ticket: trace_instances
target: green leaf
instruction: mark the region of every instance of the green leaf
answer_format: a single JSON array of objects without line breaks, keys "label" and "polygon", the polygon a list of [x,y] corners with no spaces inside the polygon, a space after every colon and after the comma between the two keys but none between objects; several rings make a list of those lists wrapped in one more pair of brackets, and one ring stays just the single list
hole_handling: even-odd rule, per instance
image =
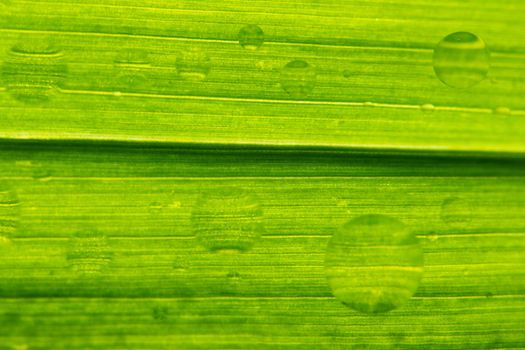
[{"label": "green leaf", "polygon": [[523,40],[525,5],[522,1],[443,0],[438,3],[416,0],[334,1],[247,1],[0,0],[0,350],[175,349],[285,349],[525,349],[525,48]]}]

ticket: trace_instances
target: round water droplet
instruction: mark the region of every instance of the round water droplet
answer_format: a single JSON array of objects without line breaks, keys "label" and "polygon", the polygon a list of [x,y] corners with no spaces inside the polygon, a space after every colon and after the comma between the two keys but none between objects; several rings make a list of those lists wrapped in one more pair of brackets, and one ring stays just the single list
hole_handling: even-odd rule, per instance
[{"label": "round water droplet", "polygon": [[346,78],[350,78],[352,76],[352,72],[349,70],[344,70],[343,72],[343,76]]},{"label": "round water droplet", "polygon": [[451,87],[458,88],[467,88],[472,87],[485,79],[488,73],[490,65],[490,57],[489,52],[484,42],[474,34],[466,32],[457,32],[447,36],[439,42],[434,51],[433,62],[435,74],[445,84]]},{"label": "round water droplet", "polygon": [[335,297],[348,306],[358,311],[370,313],[385,312],[399,307],[412,297],[418,287],[423,271],[423,254],[417,238],[398,220],[382,215],[365,215],[349,221],[338,230],[329,241],[325,261],[325,265],[328,282]]},{"label": "round water droplet", "polygon": [[454,227],[461,226],[470,222],[472,218],[472,209],[469,203],[461,198],[455,197],[449,197],[444,200],[441,206],[441,219],[446,223]]},{"label": "round water droplet", "polygon": [[493,114],[506,115],[510,115],[511,113],[511,109],[506,107],[497,107],[499,108],[495,108],[493,112],[495,113]]},{"label": "round water droplet", "polygon": [[149,81],[146,74],[151,65],[146,51],[135,49],[125,49],[117,53],[114,64],[116,75],[116,85],[115,89],[118,91],[134,91],[146,88],[149,86]]},{"label": "round water droplet", "polygon": [[172,269],[175,271],[185,271],[187,270],[189,266],[189,262],[187,258],[179,257],[177,258],[175,258],[172,263]]},{"label": "round water droplet", "polygon": [[259,26],[255,25],[246,25],[240,30],[238,34],[239,40],[240,45],[244,48],[248,50],[252,50],[253,51],[258,49],[264,42],[264,32]]},{"label": "round water droplet", "polygon": [[11,235],[17,231],[19,223],[20,203],[17,196],[14,191],[10,190],[8,186],[0,184],[0,244],[9,244]]},{"label": "round water droplet", "polygon": [[199,81],[206,79],[207,75],[208,75],[211,68],[211,61],[204,51],[196,48],[191,48],[178,55],[176,63],[177,71],[180,77],[186,80],[190,80]]},{"label": "round water droplet", "polygon": [[2,79],[8,91],[13,97],[22,102],[29,103],[40,103],[48,101],[51,96],[64,82],[67,76],[68,70],[62,52],[52,45],[43,41],[34,40],[36,42],[26,41],[22,42],[16,45],[10,50],[2,67]]},{"label": "round water droplet", "polygon": [[426,112],[430,112],[435,110],[435,106],[432,104],[422,104],[424,105],[420,105],[422,106],[420,107],[422,111]]},{"label": "round water droplet", "polygon": [[33,179],[40,181],[46,181],[50,179],[51,177],[51,172],[43,166],[43,165],[39,163],[40,164],[35,165],[32,170],[32,175]]},{"label": "round water droplet", "polygon": [[157,305],[152,308],[152,318],[156,321],[161,321],[163,322],[168,320],[170,312],[169,307],[166,305]]},{"label": "round water droplet", "polygon": [[106,237],[96,232],[90,231],[80,232],[70,238],[69,249],[67,255],[67,259],[72,270],[82,275],[88,275],[97,274],[104,270],[110,263],[113,255],[109,247]]},{"label": "round water droplet", "polygon": [[194,232],[200,243],[210,251],[224,251],[228,252],[237,251],[244,251],[250,249],[263,231],[263,212],[258,200],[254,195],[241,190],[218,190],[203,196],[196,203],[192,215],[192,223]]},{"label": "round water droplet", "polygon": [[224,286],[223,284],[224,289],[221,291],[226,295],[234,295],[238,293],[240,287],[241,287],[243,278],[242,275],[235,271],[231,271],[226,274],[226,280]]},{"label": "round water droplet", "polygon": [[285,65],[281,72],[280,82],[282,87],[291,97],[298,98],[304,97],[311,93],[315,86],[316,82],[316,72],[314,67],[302,60],[294,60]]}]

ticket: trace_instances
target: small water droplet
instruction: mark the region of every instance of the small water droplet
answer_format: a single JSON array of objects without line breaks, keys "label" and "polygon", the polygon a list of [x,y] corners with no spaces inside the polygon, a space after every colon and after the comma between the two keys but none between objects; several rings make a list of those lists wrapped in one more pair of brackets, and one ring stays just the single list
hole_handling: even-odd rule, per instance
[{"label": "small water droplet", "polygon": [[352,72],[349,70],[344,70],[343,72],[343,76],[346,78],[350,78],[352,76]]},{"label": "small water droplet", "polygon": [[369,313],[385,312],[399,307],[412,297],[418,287],[423,271],[423,254],[417,238],[398,220],[382,215],[365,215],[349,221],[334,234],[328,243],[325,261],[325,269],[329,284],[335,297],[348,306],[359,311]]},{"label": "small water droplet", "polygon": [[174,259],[172,263],[172,268],[174,271],[178,271],[180,272],[185,271],[188,269],[189,265],[189,261],[185,258],[181,257],[178,257]]},{"label": "small water droplet", "polygon": [[6,247],[10,246],[12,242],[11,241],[8,237],[4,236],[0,236],[0,247]]},{"label": "small water droplet", "polygon": [[62,52],[54,46],[46,41],[36,40],[34,42],[30,40],[25,40],[14,46],[10,50],[2,67],[2,79],[8,92],[16,99],[25,103],[38,103],[47,102],[50,98],[64,82],[67,76],[68,70]]},{"label": "small water droplet", "polygon": [[510,115],[511,113],[511,109],[506,107],[497,107],[499,108],[495,108],[493,112],[495,113],[493,114],[504,115]]},{"label": "small water droplet", "polygon": [[47,181],[51,178],[51,174],[50,171],[40,164],[37,164],[32,170],[32,175],[33,179],[40,181]]},{"label": "small water droplet", "polygon": [[240,45],[244,48],[248,50],[254,51],[263,45],[264,41],[264,32],[259,26],[251,24],[245,26],[239,31],[238,36]]},{"label": "small water droplet", "polygon": [[472,209],[469,203],[463,199],[458,197],[447,197],[443,202],[441,206],[441,219],[446,223],[454,227],[461,226],[470,222],[472,218]]},{"label": "small water droplet", "polygon": [[149,87],[150,80],[148,79],[146,74],[150,67],[150,63],[147,51],[136,49],[125,49],[117,53],[114,63],[114,67],[116,75],[116,87],[118,91],[135,91],[139,89],[143,89]]},{"label": "small water droplet", "polygon": [[451,87],[458,88],[469,88],[479,83],[487,77],[490,65],[490,55],[485,43],[478,37],[472,33],[464,32],[457,32],[447,36],[439,42],[434,51],[433,62],[435,74],[443,83]]},{"label": "small water droplet", "polygon": [[425,112],[430,112],[435,110],[435,106],[432,104],[424,104],[420,106],[421,110]]},{"label": "small water droplet", "polygon": [[347,207],[349,205],[349,201],[348,200],[344,200],[342,199],[337,201],[337,206],[342,207]]},{"label": "small water droplet", "polygon": [[9,14],[10,10],[10,8],[9,8],[12,2],[11,0],[0,0],[0,7],[2,10],[4,14]]},{"label": "small water droplet", "polygon": [[15,192],[11,190],[7,185],[0,184],[0,237],[2,238],[0,244],[9,244],[11,235],[17,232],[19,224],[20,207],[20,203],[17,196]]},{"label": "small water droplet", "polygon": [[316,82],[316,72],[314,67],[302,60],[293,60],[285,65],[281,72],[280,82],[282,87],[291,97],[298,98],[305,97],[311,93],[315,86]]},{"label": "small water droplet", "polygon": [[26,174],[30,175],[34,179],[40,181],[48,181],[51,177],[51,172],[41,163],[37,161],[29,160],[19,160],[15,162],[16,166],[20,168],[22,174]]},{"label": "small water droplet", "polygon": [[227,273],[226,277],[229,279],[236,280],[238,280],[242,277],[241,276],[238,272],[234,271],[231,271]]},{"label": "small water droplet", "polygon": [[163,204],[157,201],[155,201],[150,204],[148,208],[149,213],[154,216],[159,215],[165,208]]},{"label": "small water droplet", "polygon": [[177,71],[180,77],[186,80],[200,81],[205,80],[209,73],[211,68],[211,61],[207,54],[200,49],[195,48],[191,48],[178,55],[176,63]]},{"label": "small water droplet", "polygon": [[27,344],[15,344],[17,345],[12,345],[12,350],[27,350],[29,349],[29,345]]},{"label": "small water droplet", "polygon": [[194,232],[200,243],[210,251],[219,252],[238,252],[250,249],[263,231],[263,212],[258,200],[254,195],[243,190],[231,189],[226,189],[220,190],[216,189],[214,192],[204,195],[197,200],[192,215],[192,223]]},{"label": "small water droplet", "polygon": [[169,317],[169,307],[167,306],[162,305],[158,305],[152,308],[152,317],[155,321],[159,321],[164,322],[162,321],[167,321]]},{"label": "small water droplet", "polygon": [[104,235],[94,231],[82,231],[71,237],[68,250],[67,257],[69,264],[73,271],[82,275],[93,275],[102,272],[111,262],[113,255],[109,247],[107,239]]},{"label": "small water droplet", "polygon": [[429,241],[434,242],[438,240],[439,239],[439,235],[435,234],[430,234],[426,236],[425,236]]}]

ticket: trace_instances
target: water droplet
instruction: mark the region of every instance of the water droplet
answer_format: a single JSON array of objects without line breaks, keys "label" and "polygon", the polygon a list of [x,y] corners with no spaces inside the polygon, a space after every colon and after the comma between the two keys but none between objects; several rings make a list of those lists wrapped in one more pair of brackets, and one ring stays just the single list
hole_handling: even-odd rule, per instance
[{"label": "water droplet", "polygon": [[119,52],[116,57],[114,63],[116,74],[116,88],[120,91],[134,91],[138,89],[143,89],[148,87],[150,82],[146,74],[150,67],[150,63],[147,51],[135,49],[126,49]]},{"label": "water droplet", "polygon": [[489,52],[484,42],[474,34],[466,32],[457,32],[447,36],[439,42],[434,51],[433,61],[435,74],[445,84],[451,87],[458,88],[467,88],[472,87],[486,78],[490,66],[489,62],[490,58]]},{"label": "water droplet", "polygon": [[439,235],[435,234],[428,234],[430,235],[426,235],[425,238],[426,238],[431,242],[435,242],[439,239]]},{"label": "water droplet", "polygon": [[235,280],[239,280],[241,279],[241,275],[237,272],[235,271],[232,271],[228,272],[226,276],[228,279]]},{"label": "water droplet", "polygon": [[200,243],[210,251],[238,252],[250,249],[263,231],[263,212],[258,200],[254,195],[241,190],[228,189],[226,190],[214,190],[214,192],[201,197],[196,203],[192,215],[192,223],[195,234]]},{"label": "water droplet", "polygon": [[350,78],[352,76],[352,72],[349,70],[344,70],[343,72],[343,76],[346,78]]},{"label": "water droplet", "polygon": [[338,230],[329,241],[325,261],[325,265],[328,282],[335,297],[348,306],[358,311],[370,313],[385,312],[399,307],[412,297],[418,287],[423,271],[423,254],[417,238],[398,220],[382,215],[365,215],[349,221]]},{"label": "water droplet", "polygon": [[27,350],[29,349],[29,345],[27,344],[15,344],[17,345],[12,345],[12,350]]},{"label": "water droplet", "polygon": [[152,308],[152,316],[154,320],[159,321],[167,321],[169,316],[169,310],[168,306],[160,305],[158,305]]},{"label": "water droplet", "polygon": [[19,160],[15,162],[15,166],[19,167],[22,174],[27,174],[36,180],[42,181],[46,181],[51,178],[51,174],[50,170],[45,167],[41,162],[30,160]]},{"label": "water droplet", "polygon": [[424,104],[420,106],[421,110],[425,112],[430,112],[435,110],[435,106],[432,104]]},{"label": "water droplet", "polygon": [[0,244],[4,243],[8,245],[10,242],[10,238],[12,234],[16,233],[19,224],[20,204],[17,196],[15,192],[11,190],[5,185],[0,185]]},{"label": "water droplet", "polygon": [[162,212],[165,208],[163,204],[157,201],[155,201],[151,203],[148,208],[149,213],[153,216],[156,216],[162,213]]},{"label": "water droplet", "polygon": [[172,269],[175,271],[185,271],[187,270],[189,266],[189,262],[187,258],[183,257],[178,257],[174,259],[172,263]]},{"label": "water droplet", "polygon": [[451,226],[460,226],[470,222],[472,218],[472,210],[470,204],[464,200],[460,198],[456,197],[449,197],[444,200],[441,206],[441,218],[443,221]]},{"label": "water droplet", "polygon": [[46,181],[50,179],[51,175],[50,171],[40,164],[37,165],[39,166],[35,166],[32,170],[32,175],[33,179],[40,181]]},{"label": "water droplet", "polygon": [[291,97],[298,98],[304,97],[311,93],[315,86],[316,82],[316,72],[314,67],[302,60],[294,60],[285,65],[281,72],[280,82],[282,87]]},{"label": "water droplet", "polygon": [[63,83],[66,79],[68,70],[62,52],[52,45],[44,41],[35,40],[35,41],[26,40],[14,46],[9,52],[2,68],[2,79],[9,93],[16,99],[25,103],[40,103],[48,101],[50,98]]},{"label": "water droplet", "polygon": [[71,268],[76,272],[82,275],[88,275],[97,274],[104,270],[110,263],[113,255],[109,247],[106,237],[94,231],[84,231],[78,233],[70,239],[69,248],[67,255],[67,259]]},{"label": "water droplet", "polygon": [[208,75],[211,68],[211,61],[204,51],[196,48],[191,48],[178,55],[176,63],[177,71],[180,77],[186,80],[200,81],[206,79],[207,75]]},{"label": "water droplet", "polygon": [[510,115],[511,113],[511,109],[506,107],[497,107],[499,108],[495,108],[493,112],[495,113],[493,114],[506,115]]},{"label": "water droplet", "polygon": [[264,42],[264,32],[259,26],[255,25],[246,25],[240,30],[238,34],[239,40],[240,45],[245,49],[254,51],[261,47]]},{"label": "water droplet", "polygon": [[3,14],[6,15],[10,14],[11,10],[10,6],[12,3],[12,1],[10,0],[0,0],[0,9],[1,9]]},{"label": "water droplet", "polygon": [[347,207],[349,206],[349,202],[348,200],[340,199],[342,200],[338,200],[336,204],[337,204],[338,207]]},{"label": "water droplet", "polygon": [[227,295],[232,295],[236,294],[239,290],[239,288],[242,284],[242,275],[235,271],[231,271],[226,274],[226,282],[224,286],[225,289],[222,291]]}]

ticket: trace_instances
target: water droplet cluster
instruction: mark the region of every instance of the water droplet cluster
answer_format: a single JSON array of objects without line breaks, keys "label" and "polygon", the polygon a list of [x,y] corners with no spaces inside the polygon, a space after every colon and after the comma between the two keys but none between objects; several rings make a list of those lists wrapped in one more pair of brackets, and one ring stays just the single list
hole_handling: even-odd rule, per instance
[{"label": "water droplet cluster", "polygon": [[[353,309],[368,313],[386,312],[402,306],[416,292],[423,273],[423,254],[417,238],[398,220],[384,215],[364,215],[349,221],[330,239],[326,252],[325,267],[328,283],[335,297]],[[209,251],[215,253],[239,253],[251,249],[264,231],[264,219],[261,204],[255,195],[244,190],[229,188],[202,194],[196,201],[191,216],[193,232],[199,243]],[[39,103],[48,101],[54,92],[60,88],[68,74],[63,52],[49,43],[24,43],[13,46],[2,68],[2,80],[8,92],[17,100],[27,103]],[[475,35],[464,31],[447,35],[434,49],[433,65],[436,76],[445,84],[454,88],[471,88],[488,76],[490,55],[485,43]],[[78,233],[71,238],[66,258],[71,268],[79,274],[98,274],[111,263],[113,255],[105,236],[94,232]],[[146,73],[151,65],[148,53],[140,50],[126,49],[116,53],[114,62],[115,78],[121,91],[147,87],[149,83]],[[282,66],[280,74],[280,86],[292,98],[304,98],[312,93],[317,83],[317,69],[305,60],[295,59]],[[184,80],[197,82],[207,80],[212,67],[212,59],[200,48],[191,48],[180,53],[176,60],[176,72]],[[18,200],[14,192],[0,187],[0,237],[9,237],[18,227]],[[452,227],[468,223],[471,218],[470,208],[461,198],[451,197],[444,200],[441,207],[441,220]],[[258,25],[246,25],[238,32],[239,45],[251,53],[260,50],[265,41],[264,31]],[[153,319],[167,320],[169,313],[164,307],[153,310]],[[226,276],[232,284],[238,283],[242,276],[236,272],[230,272]],[[512,113],[507,107],[498,107],[493,113],[503,115]],[[431,104],[421,104],[420,110],[431,113],[436,107]],[[185,265],[174,264],[173,269],[185,270]],[[353,73],[346,69],[342,74],[349,79]],[[153,205],[150,209],[155,216],[159,209]],[[49,175],[45,174],[34,178],[44,178]]]},{"label": "water droplet cluster", "polygon": [[[60,89],[68,74],[68,68],[62,51],[46,40],[21,40],[18,44],[12,47],[2,67],[2,80],[4,85],[14,98],[25,103],[39,103],[48,101],[52,95]],[[474,87],[487,77],[490,66],[490,54],[485,42],[474,34],[467,32],[457,32],[446,36],[434,47],[433,66],[437,78],[449,87],[463,89]],[[151,77],[147,76],[152,66],[147,51],[134,48],[128,48],[117,51],[114,62],[114,78],[111,83],[115,85],[115,95],[121,96],[123,92],[132,92],[146,89],[151,86]],[[299,99],[309,96],[316,86],[317,70],[313,65],[303,60],[297,59],[290,61],[283,66],[280,73],[280,86],[290,98]],[[178,52],[175,67],[179,78],[191,82],[206,81],[212,68],[212,60],[204,50],[195,46]],[[237,35],[240,46],[248,51],[255,52],[265,43],[265,34],[261,27],[250,23],[241,28]],[[495,114],[511,114],[504,106],[495,109]],[[423,104],[421,110],[426,111],[433,110],[432,104]],[[345,78],[350,78],[352,74],[351,70],[347,69],[342,73]]]}]

